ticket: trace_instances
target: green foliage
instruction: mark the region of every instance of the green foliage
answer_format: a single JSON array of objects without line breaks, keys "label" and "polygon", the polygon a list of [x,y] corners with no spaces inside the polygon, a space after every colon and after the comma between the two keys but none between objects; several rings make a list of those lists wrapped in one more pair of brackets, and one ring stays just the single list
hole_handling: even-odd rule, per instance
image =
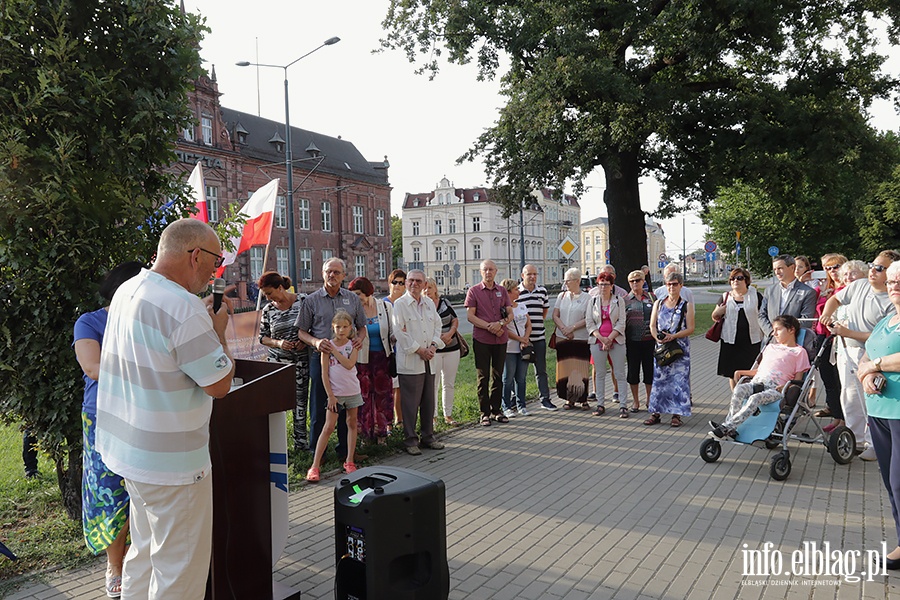
[{"label": "green foliage", "polygon": [[[861,114],[875,98],[890,96],[898,82],[881,72],[884,58],[876,53],[871,26],[876,20],[898,18],[896,4],[883,0],[790,0],[646,2],[634,0],[447,1],[393,0],[383,24],[387,31],[382,46],[401,50],[425,72],[437,73],[443,50],[452,63],[478,62],[481,77],[493,77],[508,63],[501,82],[506,101],[495,124],[484,132],[463,159],[481,156],[503,202],[515,205],[533,188],[573,181],[577,194],[584,178],[599,166],[606,172],[605,200],[610,221],[611,247],[621,271],[646,263],[644,224],[638,188],[639,176],[655,174],[663,185],[662,217],[694,203],[705,204],[736,180],[755,182],[764,179],[780,191],[772,200],[782,203],[800,193],[822,198],[821,189],[807,183],[839,178],[838,166],[860,154],[872,134]],[[853,168],[844,177],[860,177],[860,171]]]},{"label": "green foliage", "polygon": [[156,212],[168,197],[186,198],[185,185],[159,168],[174,161],[175,132],[191,119],[186,96],[190,82],[201,74],[198,47],[203,27],[197,17],[183,14],[172,3],[159,0],[8,0],[0,5],[0,185],[0,405],[4,419],[21,419],[36,429],[42,445],[55,460],[64,501],[72,517],[78,515],[78,487],[70,488],[80,476],[80,407],[83,385],[71,347],[72,326],[79,314],[99,307],[96,284],[106,270],[125,260],[149,260],[166,218],[187,214],[188,201],[179,199],[168,212]]},{"label": "green foliage", "polygon": [[392,267],[395,268],[401,264],[403,256],[403,243],[402,222],[401,217],[395,215],[391,215],[391,234],[392,246],[391,250],[392,256]]},{"label": "green foliage", "polygon": [[881,182],[872,193],[871,198],[863,205],[860,231],[861,239],[860,246],[867,255],[874,255],[878,252],[885,249],[900,249],[900,166],[897,166],[890,177]]}]

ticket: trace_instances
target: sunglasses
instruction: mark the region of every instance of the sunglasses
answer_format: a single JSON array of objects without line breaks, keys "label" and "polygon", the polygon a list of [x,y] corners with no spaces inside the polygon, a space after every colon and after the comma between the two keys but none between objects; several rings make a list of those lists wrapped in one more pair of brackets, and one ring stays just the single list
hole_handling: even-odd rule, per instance
[{"label": "sunglasses", "polygon": [[737,275],[729,279],[729,281],[745,281],[745,276],[741,275]]},{"label": "sunglasses", "polygon": [[390,282],[392,285],[396,285],[400,286],[405,285],[405,281],[403,280],[394,280]]},{"label": "sunglasses", "polygon": [[878,265],[873,263],[869,263],[869,268],[877,272],[878,273],[884,272],[888,267],[883,265]]},{"label": "sunglasses", "polygon": [[644,280],[640,279],[632,279],[627,281],[629,281],[629,283],[643,283]]},{"label": "sunglasses", "polygon": [[824,269],[824,270],[829,271],[834,271],[839,270],[841,265],[833,265],[829,266],[825,266]]},{"label": "sunglasses", "polygon": [[[199,250],[205,253],[216,257],[216,260],[214,264],[217,269],[224,263],[225,257],[207,250],[201,247],[198,247]],[[193,252],[193,249],[188,251],[189,254]]]}]

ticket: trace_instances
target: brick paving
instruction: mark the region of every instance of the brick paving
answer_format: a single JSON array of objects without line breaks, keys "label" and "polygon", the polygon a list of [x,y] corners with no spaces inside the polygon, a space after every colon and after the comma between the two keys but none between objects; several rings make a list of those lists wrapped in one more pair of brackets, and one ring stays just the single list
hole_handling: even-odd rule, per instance
[{"label": "brick paving", "polygon": [[[743,548],[759,550],[766,541],[784,557],[783,569],[790,568],[791,553],[807,542],[828,543],[833,551],[876,550],[886,538],[892,550],[893,520],[876,464],[855,460],[847,466],[837,465],[822,446],[792,444],[793,471],[785,483],[769,479],[769,451],[726,443],[719,461],[709,465],[699,458],[698,447],[707,434],[706,420],[721,417],[727,405],[728,383],[715,375],[716,346],[699,336],[692,341],[694,415],[678,430],[663,424],[651,427],[642,425],[646,412],[621,420],[610,402],[606,416],[594,417],[585,411],[533,411],[536,416],[515,418],[507,425],[461,428],[442,438],[448,448],[415,457],[396,455],[382,464],[415,469],[442,479],[446,485],[447,540],[452,600],[563,599],[863,599],[900,598],[900,576],[878,576],[858,583],[827,575],[742,576]],[[304,600],[333,598],[334,564],[332,493],[340,478],[336,474],[317,485],[302,485],[290,495],[290,533],[287,549],[277,566],[275,578],[302,591]],[[103,564],[87,568],[50,573],[9,595],[10,600],[106,598],[101,589]],[[866,570],[861,557],[854,572]]]}]

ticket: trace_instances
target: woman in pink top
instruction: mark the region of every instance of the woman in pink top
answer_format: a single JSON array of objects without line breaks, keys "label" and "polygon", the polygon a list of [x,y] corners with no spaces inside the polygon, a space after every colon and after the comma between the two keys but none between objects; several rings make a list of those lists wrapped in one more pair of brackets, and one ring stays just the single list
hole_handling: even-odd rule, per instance
[{"label": "woman in pink top", "polygon": [[[825,304],[832,295],[844,287],[839,275],[840,268],[848,260],[843,254],[830,253],[822,256],[821,260],[826,276],[823,284],[816,288],[818,295],[815,314],[817,319],[815,326],[815,331],[817,335],[817,347],[823,343],[827,345],[824,356],[830,356],[834,337],[828,337],[829,331],[818,319],[822,314]],[[836,365],[832,364],[829,360],[823,360],[818,368],[825,391],[826,408],[819,410],[814,415],[818,417],[832,417],[835,421],[823,428],[828,433],[843,422],[843,414],[840,403],[841,384]]]}]

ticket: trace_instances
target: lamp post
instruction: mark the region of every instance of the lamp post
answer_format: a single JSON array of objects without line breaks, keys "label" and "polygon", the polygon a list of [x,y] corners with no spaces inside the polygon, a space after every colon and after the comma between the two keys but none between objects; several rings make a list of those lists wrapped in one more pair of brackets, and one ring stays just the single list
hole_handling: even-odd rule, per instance
[{"label": "lamp post", "polygon": [[296,289],[299,289],[299,280],[297,276],[297,256],[295,236],[294,208],[293,197],[292,152],[291,130],[289,112],[289,84],[287,74],[287,69],[294,64],[313,53],[326,46],[333,45],[340,41],[340,37],[331,37],[317,47],[285,65],[278,65],[255,63],[244,61],[237,62],[236,65],[243,67],[249,66],[279,68],[284,70],[285,123],[285,153],[286,185],[287,189],[286,208],[288,218],[289,274]]}]

